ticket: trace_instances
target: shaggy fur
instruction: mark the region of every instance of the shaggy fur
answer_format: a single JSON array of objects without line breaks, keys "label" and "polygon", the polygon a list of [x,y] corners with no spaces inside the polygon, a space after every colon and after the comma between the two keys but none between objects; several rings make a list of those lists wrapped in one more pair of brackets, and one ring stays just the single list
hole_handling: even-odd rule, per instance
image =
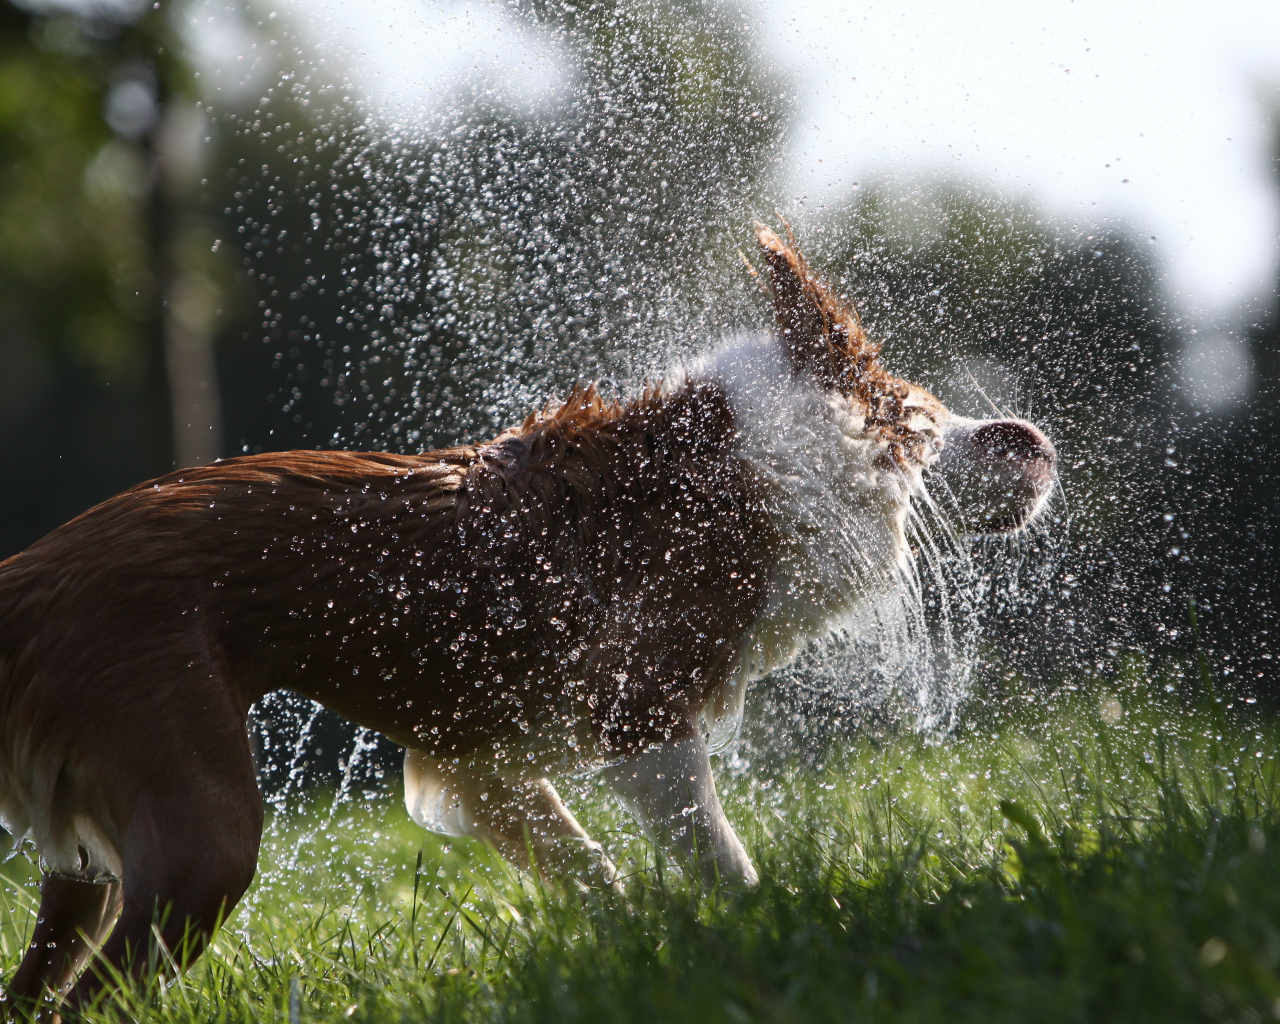
[{"label": "shaggy fur", "polygon": [[[897,586],[911,558],[902,525],[955,421],[933,396],[883,371],[856,318],[773,232],[759,230],[773,284],[778,336],[724,346],[673,384],[621,406],[586,388],[488,443],[410,456],[339,452],[294,452],[243,457],[170,474],[113,497],[0,565],[0,816],[13,834],[34,839],[46,868],[39,935],[8,991],[19,1001],[66,991],[95,947],[110,966],[141,972],[158,913],[160,938],[186,963],[253,878],[263,814],[245,727],[250,707],[266,693],[286,686],[406,746],[406,803],[415,820],[433,829],[485,838],[517,862],[562,879],[610,885],[614,868],[560,800],[548,776],[585,765],[606,764],[611,784],[648,830],[696,872],[750,884],[756,875],[716,798],[706,731],[724,737],[736,726],[746,686],[869,598]],[[964,421],[953,473],[976,520],[1015,529],[1036,513],[1053,479],[1053,447],[1028,423]],[[100,975],[90,970],[70,993],[74,1003],[96,991]]]}]

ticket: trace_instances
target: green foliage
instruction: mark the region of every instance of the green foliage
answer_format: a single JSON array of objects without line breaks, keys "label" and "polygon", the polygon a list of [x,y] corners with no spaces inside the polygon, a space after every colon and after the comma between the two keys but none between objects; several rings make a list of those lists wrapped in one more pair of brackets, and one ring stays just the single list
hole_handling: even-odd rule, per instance
[{"label": "green foliage", "polygon": [[[665,870],[591,781],[576,801],[628,872],[627,897],[549,894],[471,841],[448,842],[415,831],[391,795],[354,807],[319,791],[271,823],[259,881],[210,952],[186,977],[162,991],[131,990],[91,1019],[157,1021],[836,1021],[1261,1021],[1280,1007],[1280,831],[1274,723],[1255,728],[1210,698],[1196,711],[1165,689],[1178,681],[1133,670],[1088,693],[1064,689],[1055,701],[1014,693],[965,732],[938,743],[910,734],[858,738],[823,769],[727,772],[727,805],[757,859],[763,881],[753,892],[706,891]],[[12,970],[31,922],[30,866],[21,858],[9,863],[0,938],[0,966]]]},{"label": "green foliage", "polygon": [[110,19],[107,7],[78,17],[68,13],[29,14],[6,2],[0,5],[0,232],[0,473],[17,483],[0,506],[0,557],[4,557],[116,491],[173,467],[161,320],[167,251],[173,254],[175,218],[161,201],[154,137],[117,137],[103,116],[112,87],[125,80],[153,82],[161,100],[178,99],[189,81],[168,31],[167,11],[146,9],[128,26]]},{"label": "green foliage", "polygon": [[113,139],[100,114],[103,89],[91,65],[31,45],[25,33],[9,32],[0,38],[0,171],[6,184],[0,198],[0,299],[9,316],[17,316],[43,344],[62,348],[106,373],[138,369],[140,322],[145,319],[152,286],[139,222],[137,189],[143,176],[136,156]]},{"label": "green foliage", "polygon": [[148,321],[154,316],[155,287],[147,204],[152,170],[143,149],[116,138],[102,117],[107,91],[119,69],[142,61],[157,71],[166,90],[184,84],[179,63],[163,54],[167,33],[160,14],[149,15],[129,27],[65,16],[30,19],[7,9],[0,18],[0,171],[6,186],[0,193],[0,304],[10,322],[16,320],[36,343],[67,354],[105,377],[136,378],[145,369]]}]

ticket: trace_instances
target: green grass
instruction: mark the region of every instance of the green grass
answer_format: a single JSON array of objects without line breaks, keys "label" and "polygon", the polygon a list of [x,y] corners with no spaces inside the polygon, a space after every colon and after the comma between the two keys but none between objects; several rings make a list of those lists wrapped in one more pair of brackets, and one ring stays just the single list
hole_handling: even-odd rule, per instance
[{"label": "green grass", "polygon": [[[773,756],[722,774],[726,803],[761,871],[760,888],[743,894],[702,890],[662,866],[591,779],[571,799],[628,872],[628,900],[547,894],[473,841],[442,842],[407,823],[395,782],[370,804],[333,803],[332,794],[314,793],[271,821],[258,881],[213,948],[189,974],[164,990],[129,991],[93,1018],[187,1021],[659,1021],[1261,1021],[1280,1017],[1280,797],[1274,723],[1209,698],[1194,709],[1136,670],[1047,700],[1033,691],[969,710],[965,729],[934,743],[908,732],[854,735],[818,769],[787,769]],[[0,971],[12,971],[32,923],[34,869],[20,856],[5,866],[0,894]]]}]

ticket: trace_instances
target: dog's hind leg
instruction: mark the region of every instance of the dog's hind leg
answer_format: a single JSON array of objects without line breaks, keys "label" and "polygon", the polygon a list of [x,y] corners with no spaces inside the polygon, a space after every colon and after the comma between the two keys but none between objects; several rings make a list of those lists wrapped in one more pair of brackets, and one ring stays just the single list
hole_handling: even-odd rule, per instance
[{"label": "dog's hind leg", "polygon": [[616,869],[598,842],[593,841],[561,799],[551,782],[544,778],[512,783],[495,776],[477,777],[443,770],[436,761],[414,750],[405,751],[405,797],[410,816],[426,829],[451,835],[470,836],[488,841],[507,859],[525,869],[535,868],[556,884],[580,884],[595,888],[615,887]]},{"label": "dog's hind leg", "polygon": [[216,930],[247,889],[255,873],[262,822],[262,808],[246,738],[243,770],[237,777],[205,778],[188,790],[140,802],[124,841],[123,911],[100,952],[67,998],[73,1007],[86,1003],[105,985],[113,984],[113,973],[142,980],[154,973],[186,969],[204,950]]},{"label": "dog's hind leg", "polygon": [[674,849],[686,867],[706,880],[755,885],[759,878],[721,806],[711,769],[706,742],[700,732],[636,753],[605,770],[614,792],[661,849]]},{"label": "dog's hind leg", "polygon": [[102,819],[113,822],[111,840],[119,855],[123,903],[118,920],[67,996],[67,1006],[82,1007],[120,977],[144,980],[156,973],[183,969],[198,957],[225,916],[238,901],[255,874],[263,817],[263,809],[243,714],[216,672],[194,667],[188,671],[177,701],[156,690],[155,703],[116,719],[112,760],[96,772],[96,791],[103,793]]},{"label": "dog's hind leg", "polygon": [[[122,837],[123,878],[104,883],[49,874],[42,885],[36,933],[9,990],[15,1004],[69,991],[66,1006],[81,1007],[119,978],[144,979],[157,972],[186,969],[204,950],[212,934],[252,881],[262,828],[262,806],[247,737],[239,733],[241,771],[229,771],[227,750],[203,759],[188,747],[193,760],[157,768],[132,786],[130,818]],[[76,975],[88,959],[88,966],[77,982]]]},{"label": "dog's hind leg", "polygon": [[[262,816],[252,802],[232,814],[198,799],[181,808],[163,805],[143,809],[138,832],[125,847],[124,909],[96,959],[70,993],[69,1004],[76,1006],[86,1003],[117,975],[139,979],[174,968],[182,971],[203,952],[214,932],[251,882],[256,863]],[[243,797],[257,801],[256,789]]]},{"label": "dog's hind leg", "polygon": [[32,1009],[48,993],[59,996],[70,987],[82,966],[110,929],[120,911],[123,887],[117,878],[84,878],[50,873],[45,875],[41,885],[41,898],[36,924],[28,950],[9,986],[8,1000],[19,1009]]}]

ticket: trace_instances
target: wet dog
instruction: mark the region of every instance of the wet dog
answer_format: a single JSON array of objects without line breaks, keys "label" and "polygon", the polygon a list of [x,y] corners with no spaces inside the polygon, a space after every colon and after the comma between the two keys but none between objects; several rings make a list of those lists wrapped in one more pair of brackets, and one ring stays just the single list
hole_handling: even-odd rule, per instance
[{"label": "wet dog", "polygon": [[772,337],[726,344],[666,386],[619,405],[586,388],[488,443],[414,455],[306,451],[241,457],[165,475],[106,501],[0,565],[0,814],[9,832],[35,840],[45,873],[34,941],[7,990],[11,1002],[68,992],[76,1004],[102,985],[97,970],[75,977],[95,949],[112,969],[142,973],[154,934],[185,964],[252,881],[264,815],[245,723],[252,704],[284,686],[404,745],[408,813],[430,830],[485,838],[512,860],[552,876],[607,887],[614,867],[557,796],[549,775],[601,764],[618,796],[658,843],[706,878],[751,885],[756,872],[716,798],[707,735],[733,729],[748,683],[794,658],[804,644],[908,576],[912,557],[904,530],[912,502],[925,496],[925,471],[952,495],[967,532],[1015,531],[1037,515],[1055,479],[1055,451],[1043,434],[1025,421],[958,419],[930,394],[887,373],[855,316],[777,235],[760,228],[777,322]]}]

